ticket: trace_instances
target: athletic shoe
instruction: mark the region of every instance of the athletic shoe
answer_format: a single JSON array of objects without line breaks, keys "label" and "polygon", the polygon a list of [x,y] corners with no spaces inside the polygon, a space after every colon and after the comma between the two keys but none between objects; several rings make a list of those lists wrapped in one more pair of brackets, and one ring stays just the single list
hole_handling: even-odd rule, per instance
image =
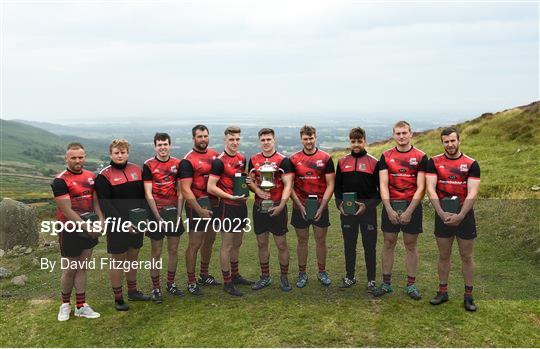
[{"label": "athletic shoe", "polygon": [[232,283],[235,285],[253,285],[255,282],[246,279],[240,275],[237,276],[233,278],[232,279]]},{"label": "athletic shoe", "polygon": [[475,304],[472,296],[464,296],[464,308],[468,311],[469,311],[473,312],[477,310],[477,308]]},{"label": "athletic shoe", "polygon": [[341,283],[340,288],[348,288],[355,284],[356,284],[356,279],[354,278],[351,279],[346,277],[342,279],[342,285]]},{"label": "athletic shoe", "polygon": [[129,310],[129,305],[126,303],[125,303],[123,299],[122,300],[116,301],[115,302],[115,307],[117,311],[125,311]]},{"label": "athletic shoe", "polygon": [[449,297],[447,292],[437,292],[436,296],[432,299],[430,300],[430,304],[435,305],[439,305],[449,300]]},{"label": "athletic shoe", "polygon": [[138,290],[132,292],[128,292],[128,300],[133,301],[148,301],[152,298],[150,296],[144,295],[142,291]]},{"label": "athletic shoe", "polygon": [[373,291],[372,294],[375,297],[380,297],[386,294],[393,292],[393,289],[391,284],[382,283],[382,284]]},{"label": "athletic shoe", "polygon": [[317,277],[319,281],[320,281],[323,286],[328,287],[331,283],[331,281],[329,277],[327,272],[325,271],[321,272],[319,272]]},{"label": "athletic shoe", "polygon": [[374,280],[372,280],[368,282],[366,287],[368,291],[368,293],[373,293],[376,289],[377,288],[376,283]]},{"label": "athletic shoe", "polygon": [[163,302],[163,297],[160,289],[153,289],[151,298],[152,300],[155,304],[159,304]]},{"label": "athletic shoe", "polygon": [[203,286],[217,286],[222,284],[211,275],[204,275],[206,276],[201,275],[198,280],[197,283]]},{"label": "athletic shoe", "polygon": [[224,285],[223,289],[228,293],[231,295],[239,297],[243,296],[243,293],[235,288],[233,282],[225,284]]},{"label": "athletic shoe", "polygon": [[306,286],[308,279],[307,273],[303,272],[302,272],[298,274],[297,282],[296,285],[298,288],[302,288]]},{"label": "athletic shoe", "polygon": [[419,290],[418,289],[415,284],[414,284],[407,286],[405,289],[406,292],[410,297],[411,298],[415,300],[419,300],[421,299],[421,295]]},{"label": "athletic shoe", "polygon": [[292,290],[292,288],[289,282],[287,275],[281,275],[280,278],[280,286],[282,290],[282,291],[287,292]]},{"label": "athletic shoe", "polygon": [[271,285],[272,280],[270,276],[264,276],[266,277],[261,276],[259,280],[253,285],[251,286],[252,290],[259,290]]},{"label": "athletic shoe", "polygon": [[176,296],[183,297],[184,295],[184,293],[179,289],[175,283],[169,284],[168,282],[167,285],[167,291],[171,294]]},{"label": "athletic shoe", "polygon": [[98,318],[100,317],[100,313],[95,312],[87,303],[84,303],[83,307],[79,308],[75,308],[74,315],[78,317],[83,317],[93,319]]},{"label": "athletic shoe", "polygon": [[203,294],[198,284],[196,283],[191,283],[190,285],[189,283],[187,289],[190,294],[196,296],[202,296]]},{"label": "athletic shoe", "polygon": [[57,317],[58,321],[65,321],[69,320],[71,311],[71,308],[70,303],[62,303],[59,309],[59,312]]}]

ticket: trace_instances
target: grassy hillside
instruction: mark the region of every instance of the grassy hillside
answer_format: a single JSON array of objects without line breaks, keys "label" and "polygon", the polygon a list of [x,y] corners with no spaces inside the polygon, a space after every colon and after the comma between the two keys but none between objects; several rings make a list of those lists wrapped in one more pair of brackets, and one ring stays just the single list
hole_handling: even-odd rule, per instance
[{"label": "grassy hillside", "polygon": [[[461,132],[461,150],[478,161],[481,168],[482,182],[480,192],[481,198],[500,198],[511,199],[540,198],[540,191],[530,190],[534,186],[540,186],[540,102],[536,102],[529,105],[506,110],[495,114],[487,113],[475,119],[456,125]],[[416,134],[413,139],[414,145],[426,152],[429,157],[444,152],[439,137],[441,128]],[[391,140],[386,142],[379,142],[369,146],[368,151],[378,158],[383,151],[395,145]],[[336,152],[335,157],[341,156],[345,152]]]}]

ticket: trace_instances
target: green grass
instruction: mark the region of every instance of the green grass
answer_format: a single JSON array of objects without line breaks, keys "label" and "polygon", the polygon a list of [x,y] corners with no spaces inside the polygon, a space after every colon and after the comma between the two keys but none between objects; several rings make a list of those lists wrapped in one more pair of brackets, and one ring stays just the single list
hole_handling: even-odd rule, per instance
[{"label": "green grass", "polygon": [[[279,267],[275,247],[271,246],[271,268],[275,283],[268,289],[253,293],[245,287],[246,296],[240,299],[231,298],[219,288],[204,288],[205,296],[201,298],[187,296],[183,299],[173,299],[167,295],[164,304],[132,303],[130,311],[122,314],[113,309],[112,296],[106,271],[96,270],[89,272],[88,300],[103,316],[96,320],[74,318],[65,323],[57,323],[56,318],[59,302],[59,271],[50,273],[33,266],[31,260],[34,256],[58,259],[58,252],[54,249],[18,258],[2,258],[1,263],[18,274],[26,273],[30,280],[27,286],[19,288],[6,281],[0,282],[0,346],[55,346],[66,347],[89,346],[197,346],[264,346],[268,347],[329,346],[489,346],[534,347],[540,346],[540,308],[538,267],[522,249],[510,232],[535,229],[528,220],[513,219],[510,227],[508,223],[515,211],[500,210],[512,206],[538,214],[538,204],[530,201],[495,202],[486,200],[478,203],[479,236],[476,247],[477,274],[474,293],[480,311],[468,314],[462,307],[463,282],[459,270],[459,257],[455,250],[449,288],[451,301],[439,307],[428,305],[428,299],[436,292],[437,282],[436,270],[437,250],[432,232],[434,212],[427,206],[425,212],[425,233],[419,237],[420,258],[418,284],[425,296],[419,303],[409,299],[401,290],[405,283],[404,250],[402,243],[398,244],[394,274],[395,292],[383,299],[371,299],[364,289],[364,271],[361,244],[359,250],[357,277],[360,283],[352,289],[341,290],[337,286],[345,271],[338,214],[331,208],[331,225],[328,236],[328,269],[333,280],[331,287],[323,288],[315,279],[316,264],[312,239],[308,269],[310,280],[305,290],[295,288],[289,293],[282,293],[277,284]],[[251,233],[246,233],[240,259],[240,270],[246,277],[255,278],[259,273],[255,236]],[[296,239],[292,226],[288,237],[291,250],[291,277],[296,273]],[[141,271],[139,278],[140,287],[145,291],[151,290],[148,271]],[[219,242],[218,237],[210,269],[214,275],[219,276],[217,257]],[[185,286],[185,266],[181,259],[176,281]],[[106,257],[105,243],[101,242],[95,249],[94,257]],[[149,244],[146,239],[140,259],[149,258]],[[181,239],[181,256],[185,253],[186,236]],[[379,234],[379,252],[382,238]]]}]

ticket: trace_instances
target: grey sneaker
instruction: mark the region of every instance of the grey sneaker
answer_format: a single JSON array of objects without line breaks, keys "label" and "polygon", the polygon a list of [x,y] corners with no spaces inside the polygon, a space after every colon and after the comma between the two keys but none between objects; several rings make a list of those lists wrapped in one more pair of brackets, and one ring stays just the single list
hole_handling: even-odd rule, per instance
[{"label": "grey sneaker", "polygon": [[256,283],[251,286],[252,290],[259,290],[271,285],[272,281],[271,277],[269,276],[264,276],[266,277],[261,276],[259,280],[255,282]]},{"label": "grey sneaker", "polygon": [[173,284],[167,284],[167,291],[171,294],[176,296],[183,297],[184,295],[184,293],[179,289],[175,283],[171,283]]},{"label": "grey sneaker", "polygon": [[153,289],[151,298],[154,304],[159,304],[163,302],[163,297],[161,291],[158,289]]},{"label": "grey sneaker", "polygon": [[280,286],[282,290],[282,291],[287,292],[292,290],[292,288],[289,282],[287,275],[281,275],[280,278]]},{"label": "grey sneaker", "polygon": [[327,287],[331,284],[331,280],[329,277],[327,272],[325,271],[318,273],[318,277],[317,277],[319,281],[320,281],[323,286]]},{"label": "grey sneaker", "polygon": [[297,280],[296,285],[298,288],[302,288],[306,286],[308,279],[307,273],[303,272],[301,273],[299,273],[298,276]]},{"label": "grey sneaker", "polygon": [[137,291],[129,292],[128,293],[128,300],[133,301],[148,301],[152,298],[151,297],[143,294],[144,293],[139,290],[135,290]]},{"label": "grey sneaker", "polygon": [[372,295],[375,297],[380,297],[386,294],[393,292],[393,288],[391,284],[382,283],[379,287],[376,288],[372,291]]},{"label": "grey sneaker", "polygon": [[376,289],[377,288],[376,283],[374,280],[372,280],[368,282],[366,287],[368,291],[368,293],[373,293]]},{"label": "grey sneaker", "polygon": [[419,300],[421,299],[421,295],[419,290],[418,289],[415,284],[413,284],[411,285],[406,287],[405,290],[408,295],[413,299],[415,300]]},{"label": "grey sneaker", "polygon": [[189,283],[187,289],[190,294],[196,296],[202,296],[203,294],[198,284],[196,283],[191,283],[190,285]]},{"label": "grey sneaker", "polygon": [[355,278],[353,278],[351,279],[346,277],[342,279],[342,285],[341,283],[340,288],[349,288],[355,284],[357,282]]}]

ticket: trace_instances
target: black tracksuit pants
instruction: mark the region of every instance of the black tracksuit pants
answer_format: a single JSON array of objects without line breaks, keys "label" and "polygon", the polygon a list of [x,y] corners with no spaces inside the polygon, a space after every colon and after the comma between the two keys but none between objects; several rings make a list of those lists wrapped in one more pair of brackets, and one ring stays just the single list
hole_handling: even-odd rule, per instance
[{"label": "black tracksuit pants", "polygon": [[359,232],[360,231],[362,238],[362,242],[364,250],[364,256],[366,268],[367,281],[375,280],[376,276],[376,255],[377,233],[377,218],[375,209],[370,209],[363,215],[359,217],[355,216],[347,216],[341,215],[341,224],[344,243],[345,262],[347,278],[351,279],[355,277],[356,256],[357,254],[356,249]]}]

